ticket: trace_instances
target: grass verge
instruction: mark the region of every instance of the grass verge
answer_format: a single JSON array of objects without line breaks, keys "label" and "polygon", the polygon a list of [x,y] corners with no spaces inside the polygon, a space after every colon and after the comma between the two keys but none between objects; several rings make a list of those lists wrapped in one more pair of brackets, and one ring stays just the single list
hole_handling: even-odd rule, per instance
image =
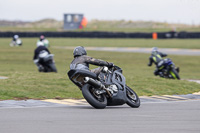
[{"label": "grass verge", "polygon": [[[67,72],[69,70],[69,66],[73,58],[72,55],[73,50],[55,49],[50,48],[50,50],[55,56],[56,66],[58,70],[58,73],[41,73],[37,72],[37,69],[32,60],[34,50],[36,45],[37,38],[27,38],[23,40],[23,47],[12,47],[8,46],[10,39],[0,39],[0,76],[5,76],[10,78],[8,79],[0,80],[0,99],[4,100],[7,99],[28,99],[26,98],[35,99],[58,98],[82,98],[81,91],[68,79]],[[140,96],[144,95],[185,94],[200,91],[200,84],[195,83],[184,80],[172,80],[159,78],[153,75],[154,67],[149,67],[147,66],[149,54],[133,53],[104,52],[103,52],[88,51],[88,55],[111,62],[121,67],[126,78],[127,84],[137,92]],[[51,46],[76,46],[80,45],[87,46],[125,46],[136,46],[136,44],[140,42],[142,46],[152,47],[153,44],[165,47],[170,47],[171,45],[168,46],[164,39],[155,41],[151,40],[135,39],[127,39],[129,40],[121,39],[65,39],[49,38]],[[169,59],[170,57],[178,67],[179,65],[181,69],[180,75],[182,79],[200,79],[199,70],[200,72],[200,56],[173,56],[169,55]],[[180,44],[184,43],[181,48],[186,48],[187,44],[183,41],[190,43],[193,48],[200,48],[197,45],[198,40],[167,40],[172,43],[174,47],[178,48]],[[94,69],[94,66],[90,67]]]}]

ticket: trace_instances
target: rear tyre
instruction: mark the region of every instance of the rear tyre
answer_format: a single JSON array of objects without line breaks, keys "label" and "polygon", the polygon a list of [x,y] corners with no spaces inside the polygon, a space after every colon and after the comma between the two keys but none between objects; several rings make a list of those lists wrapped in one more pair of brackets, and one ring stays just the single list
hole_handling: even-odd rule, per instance
[{"label": "rear tyre", "polygon": [[126,102],[130,107],[134,108],[138,108],[140,105],[140,100],[136,93],[129,87],[127,85],[126,88],[127,102]]},{"label": "rear tyre", "polygon": [[97,109],[104,109],[107,105],[107,99],[105,95],[103,94],[98,95],[98,94],[95,93],[95,88],[92,86],[88,84],[85,84],[82,88],[82,93],[87,102],[92,106]]},{"label": "rear tyre", "polygon": [[57,71],[56,67],[54,63],[50,63],[52,64],[49,64],[50,70],[52,72],[57,72]]}]

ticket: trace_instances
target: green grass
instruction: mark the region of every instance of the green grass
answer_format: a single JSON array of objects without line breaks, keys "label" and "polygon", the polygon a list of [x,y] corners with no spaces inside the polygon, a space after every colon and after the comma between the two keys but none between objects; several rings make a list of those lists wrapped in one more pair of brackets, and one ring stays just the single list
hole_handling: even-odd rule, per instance
[{"label": "green grass", "polygon": [[[81,91],[68,79],[67,72],[69,70],[69,66],[73,58],[72,55],[73,50],[57,49],[50,48],[50,50],[55,56],[56,66],[58,70],[58,73],[39,73],[32,60],[33,56],[33,52],[36,46],[37,38],[23,38],[23,47],[11,47],[8,45],[11,39],[0,39],[0,76],[7,76],[9,79],[0,80],[0,99],[16,99],[30,98],[35,99],[58,98],[82,98]],[[195,83],[184,80],[172,80],[159,78],[153,75],[154,67],[149,67],[147,66],[149,54],[131,53],[105,52],[88,51],[88,55],[114,63],[122,68],[127,81],[127,84],[137,92],[140,96],[144,95],[185,94],[200,91],[200,84]],[[138,47],[153,47],[151,46],[166,47],[187,48],[189,43],[191,48],[199,48],[198,44],[200,40],[164,40],[136,39],[78,39],[74,38],[70,39],[56,38],[48,38],[52,46],[76,46],[80,45],[87,46],[115,46],[120,47],[124,46],[131,47],[131,46]],[[170,57],[178,67],[179,65],[181,69],[180,75],[182,79],[200,79],[200,61],[200,56],[175,56],[169,55],[169,59]]]},{"label": "green grass", "polygon": [[[109,24],[105,25],[102,23],[98,25],[94,24],[93,26],[92,24],[87,26],[86,28],[82,29],[72,30],[76,32],[88,31],[93,32],[91,31],[114,32],[128,32],[126,33],[135,32],[145,32],[149,33],[156,32],[168,32],[173,30],[173,28],[171,27],[175,27],[177,26],[163,26],[156,28],[152,28],[155,26],[147,27],[133,27],[129,26],[121,27],[117,25],[115,25]],[[15,32],[49,32],[64,31],[68,31],[63,29],[63,25],[60,25],[48,27],[44,27],[44,25],[42,26],[38,26],[26,27],[20,26],[22,27],[12,26],[7,26],[5,27],[1,26],[0,29],[1,32],[8,32],[6,31]],[[189,26],[191,27],[185,27],[184,26],[176,28],[176,32],[200,32],[200,27],[195,27]]]},{"label": "green grass", "polygon": [[[77,46],[81,45],[86,46],[107,47],[145,47],[149,48],[153,47],[164,48],[177,48],[196,49],[200,49],[200,39],[160,39],[156,40],[150,39],[108,39],[99,39],[95,38],[91,39],[87,38],[80,39],[82,38],[48,38],[49,42],[50,40],[50,45],[55,46]],[[37,43],[38,38],[22,38],[23,43],[25,46],[28,45],[36,46],[36,41]],[[12,38],[0,38],[1,42],[1,47],[7,46],[10,43],[11,39]]]},{"label": "green grass", "polygon": [[82,45],[86,46],[109,47],[145,47],[152,48],[150,47],[167,48],[177,48],[196,49],[200,49],[200,40],[198,39],[160,39],[156,40],[150,39],[76,39],[72,38],[64,39],[56,39],[52,38],[48,40],[52,41],[50,42],[53,44],[61,46],[67,46]]},{"label": "green grass", "polygon": [[[126,33],[135,32],[146,32],[150,33],[155,32],[167,32],[172,31],[172,28],[122,28],[112,27],[106,28],[102,27],[96,28],[88,27],[84,29],[78,29],[73,31],[77,32],[88,31],[93,32],[91,31],[114,32],[128,32]],[[61,25],[59,28],[54,27],[52,28],[35,27],[0,27],[0,31],[2,32],[6,32],[8,31],[13,32],[31,32],[29,31],[36,32],[50,32],[63,31],[67,31],[63,29]],[[199,28],[194,27],[196,28],[177,28],[176,31],[179,32],[185,31],[186,32],[200,32],[200,28],[198,27]]]},{"label": "green grass", "polygon": [[[190,32],[199,32],[200,30],[200,26],[198,25],[177,24],[175,24],[164,22],[143,21],[134,21],[128,20],[130,21],[120,20],[89,20],[86,28],[74,30],[72,30],[76,32],[87,31],[93,31],[122,32],[150,32],[148,33],[155,32],[168,32],[174,30],[175,27],[178,33],[179,32],[183,31]],[[31,22],[22,22],[20,23],[16,21],[10,21],[4,22],[0,21],[0,31],[28,31],[26,32],[35,31],[62,31],[67,31],[63,29],[63,21],[58,21],[54,19],[42,19],[42,20]]]},{"label": "green grass", "polygon": [[[111,32],[128,32],[126,33],[135,32],[145,32],[149,33],[156,32],[167,32],[172,31],[172,28],[100,28],[96,29],[92,28],[85,28],[87,29],[77,30],[75,31],[102,31],[106,32],[104,31]],[[200,28],[178,28],[177,27],[176,32],[183,32],[181,31],[190,32],[199,32],[200,30]]]}]

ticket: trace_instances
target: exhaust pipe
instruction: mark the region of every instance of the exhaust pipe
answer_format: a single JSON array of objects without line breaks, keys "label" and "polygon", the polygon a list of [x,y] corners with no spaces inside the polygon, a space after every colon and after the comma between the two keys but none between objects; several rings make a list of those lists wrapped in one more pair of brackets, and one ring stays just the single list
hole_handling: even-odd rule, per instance
[{"label": "exhaust pipe", "polygon": [[98,89],[104,89],[105,88],[104,85],[99,82],[98,82],[91,78],[87,77],[85,77],[84,80],[84,82],[89,84]]},{"label": "exhaust pipe", "polygon": [[98,89],[104,89],[107,93],[109,96],[110,97],[112,97],[111,93],[108,91],[102,83],[98,82],[91,78],[87,77],[85,77],[84,80],[84,82],[89,84]]}]

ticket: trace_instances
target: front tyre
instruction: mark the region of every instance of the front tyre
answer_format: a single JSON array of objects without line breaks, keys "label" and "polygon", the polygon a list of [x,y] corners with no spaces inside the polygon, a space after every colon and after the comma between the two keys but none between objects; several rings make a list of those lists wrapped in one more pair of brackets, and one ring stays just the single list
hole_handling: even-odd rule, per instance
[{"label": "front tyre", "polygon": [[170,75],[171,75],[173,79],[177,79],[180,80],[180,77],[178,73],[175,69],[173,69],[170,71]]},{"label": "front tyre", "polygon": [[126,102],[130,107],[134,108],[138,108],[140,105],[140,100],[136,93],[129,87],[127,85],[126,88],[127,102]]},{"label": "front tyre", "polygon": [[97,109],[104,109],[107,105],[107,99],[105,95],[103,94],[99,94],[101,95],[96,94],[95,89],[94,87],[88,84],[85,84],[82,88],[82,93],[87,102],[92,106]]}]

